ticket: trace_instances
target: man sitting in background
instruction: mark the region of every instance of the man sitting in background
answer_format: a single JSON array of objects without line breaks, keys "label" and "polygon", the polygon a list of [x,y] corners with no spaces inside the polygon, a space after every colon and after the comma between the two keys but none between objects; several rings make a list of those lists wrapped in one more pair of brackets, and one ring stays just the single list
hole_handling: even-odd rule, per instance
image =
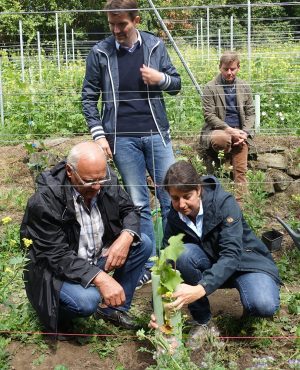
[{"label": "man sitting in background", "polygon": [[241,201],[243,194],[247,193],[247,182],[246,177],[249,139],[253,138],[253,130],[255,119],[255,111],[250,86],[244,81],[238,78],[237,75],[240,69],[240,59],[236,52],[228,51],[221,56],[219,66],[220,74],[206,85],[203,94],[203,106],[205,122],[201,133],[200,142],[201,150],[206,152],[209,157],[209,152],[216,153],[220,151],[224,151],[226,157],[230,157],[233,170],[233,174],[234,182],[239,185],[237,192],[237,199]]}]

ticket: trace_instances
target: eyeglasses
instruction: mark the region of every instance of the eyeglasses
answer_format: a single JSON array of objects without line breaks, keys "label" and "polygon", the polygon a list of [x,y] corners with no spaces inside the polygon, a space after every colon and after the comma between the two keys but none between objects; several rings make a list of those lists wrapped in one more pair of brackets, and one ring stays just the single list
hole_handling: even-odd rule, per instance
[{"label": "eyeglasses", "polygon": [[102,179],[96,180],[94,180],[84,181],[79,174],[75,168],[71,165],[72,170],[77,176],[81,183],[80,185],[85,187],[89,187],[95,185],[101,185],[111,180],[111,174],[109,168],[109,166],[106,166],[106,177]]}]

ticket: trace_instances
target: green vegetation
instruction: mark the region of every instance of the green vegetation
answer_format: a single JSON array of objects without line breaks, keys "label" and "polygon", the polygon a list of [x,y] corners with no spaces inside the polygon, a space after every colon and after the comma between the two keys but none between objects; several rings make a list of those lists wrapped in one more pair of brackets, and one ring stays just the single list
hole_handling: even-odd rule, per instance
[{"label": "green vegetation", "polygon": [[[39,82],[39,71],[36,57],[30,56],[30,68],[25,68],[25,82],[21,81],[19,68],[16,54],[9,57],[3,52],[2,65],[4,100],[5,126],[0,130],[1,135],[8,135],[23,141],[57,134],[62,135],[69,135],[88,132],[82,112],[80,95],[84,73],[84,60],[80,59],[75,63],[69,64],[67,69],[64,65],[59,74],[55,58],[42,57],[42,70],[43,81]],[[295,67],[295,56],[299,51],[299,45],[295,44],[284,45],[278,44],[271,56],[268,48],[258,47],[252,51],[251,70],[251,82],[253,94],[261,94],[261,130],[275,129],[281,132],[292,128],[296,129],[297,124],[300,120],[300,112],[298,104],[300,98],[298,86],[295,82],[298,78],[298,71]],[[183,82],[182,93],[174,97],[165,94],[166,103],[173,136],[178,137],[191,136],[198,133],[203,123],[203,117],[200,97],[193,86],[177,55],[171,50],[172,58],[182,76]],[[206,82],[214,77],[218,70],[218,57],[215,50],[211,49],[211,62],[202,61],[195,48],[185,46],[185,57],[190,63],[191,69],[200,86],[204,86]],[[239,50],[242,58],[240,77],[248,80],[248,63],[245,58],[246,50]]]}]

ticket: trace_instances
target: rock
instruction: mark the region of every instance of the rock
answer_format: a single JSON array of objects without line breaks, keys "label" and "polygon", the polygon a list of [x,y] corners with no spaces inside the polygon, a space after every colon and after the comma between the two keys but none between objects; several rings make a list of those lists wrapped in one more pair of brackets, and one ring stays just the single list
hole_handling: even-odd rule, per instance
[{"label": "rock", "polygon": [[266,166],[270,168],[274,168],[284,170],[287,168],[287,161],[286,157],[280,154],[264,153],[266,154],[262,154],[258,155],[258,161],[257,166],[263,167],[261,166]]},{"label": "rock", "polygon": [[278,192],[284,191],[288,188],[293,181],[293,179],[284,172],[281,171],[276,169],[269,169],[268,172],[269,176],[272,178],[275,191],[280,191]]},{"label": "rock", "polygon": [[45,139],[44,141],[44,145],[47,147],[53,147],[61,144],[69,140],[69,138],[56,138],[54,139]]},{"label": "rock", "polygon": [[271,175],[267,172],[266,173],[266,174],[264,186],[264,190],[268,195],[272,195],[275,194],[275,190],[273,182],[273,179]]},{"label": "rock", "polygon": [[[257,154],[272,153],[284,153],[286,149],[287,148],[283,147],[278,146],[278,147],[261,148],[255,148]],[[254,152],[253,148],[251,151],[248,151],[252,154]]]},{"label": "rock", "polygon": [[291,197],[293,195],[300,195],[300,179],[293,181],[288,188],[287,191],[288,196]]},{"label": "rock", "polygon": [[293,177],[295,178],[299,178],[300,176],[300,164],[298,163],[299,164],[295,164],[292,166],[288,167],[287,172],[288,175]]}]

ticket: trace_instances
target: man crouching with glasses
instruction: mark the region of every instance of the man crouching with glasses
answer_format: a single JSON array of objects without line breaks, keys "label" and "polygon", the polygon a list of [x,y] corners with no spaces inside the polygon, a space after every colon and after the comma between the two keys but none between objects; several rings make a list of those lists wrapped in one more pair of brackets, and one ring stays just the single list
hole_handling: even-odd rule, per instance
[{"label": "man crouching with glasses", "polygon": [[71,332],[72,319],[79,317],[87,317],[93,314],[96,319],[102,319],[127,329],[137,329],[135,321],[128,314],[141,271],[151,252],[151,243],[149,238],[140,232],[140,216],[129,196],[118,183],[116,174],[109,169],[103,150],[95,142],[84,142],[73,146],[66,161],[62,161],[53,168],[42,173],[37,180],[37,189],[34,195],[29,199],[21,227],[21,242],[24,238],[33,240],[28,256],[29,261],[24,270],[24,280],[28,298],[38,315],[46,330],[56,333]]}]

